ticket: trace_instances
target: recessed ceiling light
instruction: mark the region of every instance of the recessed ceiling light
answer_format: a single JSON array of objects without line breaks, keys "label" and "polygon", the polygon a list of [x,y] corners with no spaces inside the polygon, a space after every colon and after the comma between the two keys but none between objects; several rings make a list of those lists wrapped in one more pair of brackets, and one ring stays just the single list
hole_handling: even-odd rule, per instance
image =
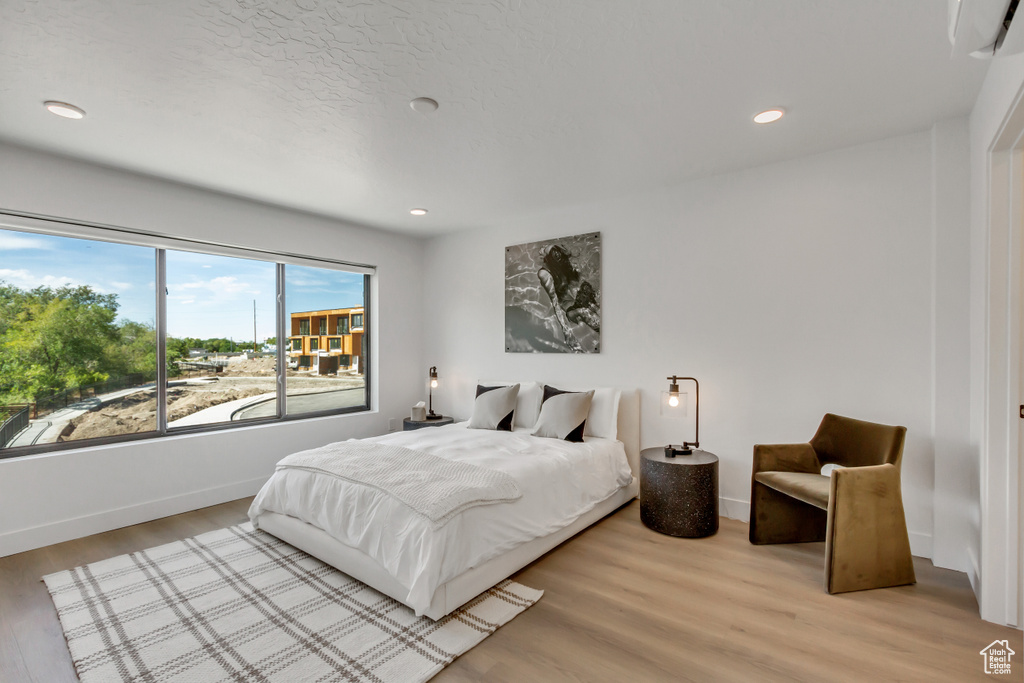
[{"label": "recessed ceiling light", "polygon": [[430,113],[435,111],[438,109],[439,105],[437,101],[433,99],[425,97],[419,97],[410,101],[411,108],[416,111],[422,113]]},{"label": "recessed ceiling light", "polygon": [[52,113],[65,118],[74,119],[80,119],[84,118],[85,114],[84,110],[71,104],[57,101],[45,101],[44,106]]},{"label": "recessed ceiling light", "polygon": [[782,118],[785,112],[781,109],[771,109],[761,112],[753,117],[754,122],[761,124],[765,124],[774,122]]},{"label": "recessed ceiling light", "polygon": [[419,208],[415,208],[410,210],[410,214],[417,216],[421,216],[426,214],[429,212],[425,209]]}]

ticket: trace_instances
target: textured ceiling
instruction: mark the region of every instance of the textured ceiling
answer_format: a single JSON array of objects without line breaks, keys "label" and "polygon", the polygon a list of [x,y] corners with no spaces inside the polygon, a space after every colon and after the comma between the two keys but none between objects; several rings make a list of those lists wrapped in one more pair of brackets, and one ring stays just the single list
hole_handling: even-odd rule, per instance
[{"label": "textured ceiling", "polygon": [[[350,0],[0,0],[0,139],[376,226],[421,234],[492,225],[548,206],[581,203],[924,129],[935,121],[968,113],[987,67],[974,59],[951,60],[946,33],[946,3],[939,0],[632,0],[428,0],[354,2]],[[50,98],[77,104],[89,114],[79,123],[53,117],[41,105]],[[750,122],[752,114],[774,105],[790,111],[782,122],[761,128]],[[412,110],[407,103],[418,95],[435,98],[441,107],[429,115]],[[429,208],[426,217],[409,216],[410,207]]]}]

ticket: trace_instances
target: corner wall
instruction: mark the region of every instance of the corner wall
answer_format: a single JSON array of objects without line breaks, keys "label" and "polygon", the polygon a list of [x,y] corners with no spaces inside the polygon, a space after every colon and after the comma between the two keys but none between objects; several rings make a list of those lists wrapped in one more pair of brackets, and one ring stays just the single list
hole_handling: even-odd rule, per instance
[{"label": "corner wall", "polygon": [[[746,520],[748,513],[752,445],[808,440],[826,411],[909,427],[903,464],[903,493],[914,554],[931,557],[933,545],[933,502],[970,494],[943,469],[942,485],[956,487],[950,493],[936,489],[936,453],[959,458],[966,436],[961,422],[943,429],[940,445],[936,441],[936,422],[947,414],[966,415],[965,377],[967,308],[959,293],[967,290],[967,254],[962,248],[969,197],[960,168],[966,164],[966,126],[963,120],[942,123],[933,130],[583,206],[562,208],[499,223],[496,228],[445,235],[428,242],[424,276],[432,313],[425,319],[425,365],[437,365],[447,381],[435,402],[461,418],[472,411],[472,388],[478,378],[545,381],[557,385],[612,385],[640,387],[642,402],[642,446],[651,447],[692,437],[692,424],[669,421],[659,415],[659,396],[671,374],[696,376],[701,382],[701,446],[719,455],[723,515]],[[504,246],[590,231],[603,233],[602,352],[596,355],[505,354],[503,344]],[[961,528],[937,532],[954,568],[962,569],[967,541]]]},{"label": "corner wall", "polygon": [[0,556],[254,494],[271,473],[275,462],[290,452],[341,439],[386,433],[389,417],[401,417],[422,392],[416,379],[422,375],[420,302],[409,293],[419,291],[423,243],[417,239],[288,210],[0,143],[0,208],[150,231],[170,236],[198,238],[239,246],[322,256],[377,265],[373,299],[375,347],[372,370],[375,380],[372,412],[72,450],[0,461]]}]

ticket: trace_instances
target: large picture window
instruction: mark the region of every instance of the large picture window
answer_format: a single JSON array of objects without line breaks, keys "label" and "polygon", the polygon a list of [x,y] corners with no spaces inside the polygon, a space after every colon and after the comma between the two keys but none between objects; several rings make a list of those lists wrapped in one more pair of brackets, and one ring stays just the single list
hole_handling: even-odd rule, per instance
[{"label": "large picture window", "polygon": [[[367,410],[370,404],[366,370],[368,329],[350,330],[350,316],[365,316],[370,267],[328,263],[318,259],[258,253],[216,245],[189,244],[185,250],[173,248],[176,240],[82,226],[80,230],[29,219],[17,219],[32,225],[26,230],[0,226],[0,458],[136,438],[151,438],[184,431],[219,429],[261,421]],[[336,330],[323,349],[313,331],[323,334]],[[303,264],[303,260],[325,263],[322,267]]]}]

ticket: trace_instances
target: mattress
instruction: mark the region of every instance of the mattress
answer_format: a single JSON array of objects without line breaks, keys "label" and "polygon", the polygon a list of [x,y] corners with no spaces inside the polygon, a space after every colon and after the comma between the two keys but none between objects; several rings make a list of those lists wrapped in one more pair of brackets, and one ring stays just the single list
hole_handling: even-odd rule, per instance
[{"label": "mattress", "polygon": [[257,529],[262,513],[286,514],[325,531],[333,539],[374,559],[407,593],[403,602],[421,614],[428,608],[437,587],[470,569],[530,541],[561,529],[630,485],[632,476],[622,442],[589,437],[581,444],[531,436],[527,430],[507,432],[469,429],[463,424],[390,434],[370,439],[505,472],[515,479],[523,496],[517,501],[469,508],[438,529],[396,499],[379,490],[305,470],[277,470],[256,497],[248,513]]}]

